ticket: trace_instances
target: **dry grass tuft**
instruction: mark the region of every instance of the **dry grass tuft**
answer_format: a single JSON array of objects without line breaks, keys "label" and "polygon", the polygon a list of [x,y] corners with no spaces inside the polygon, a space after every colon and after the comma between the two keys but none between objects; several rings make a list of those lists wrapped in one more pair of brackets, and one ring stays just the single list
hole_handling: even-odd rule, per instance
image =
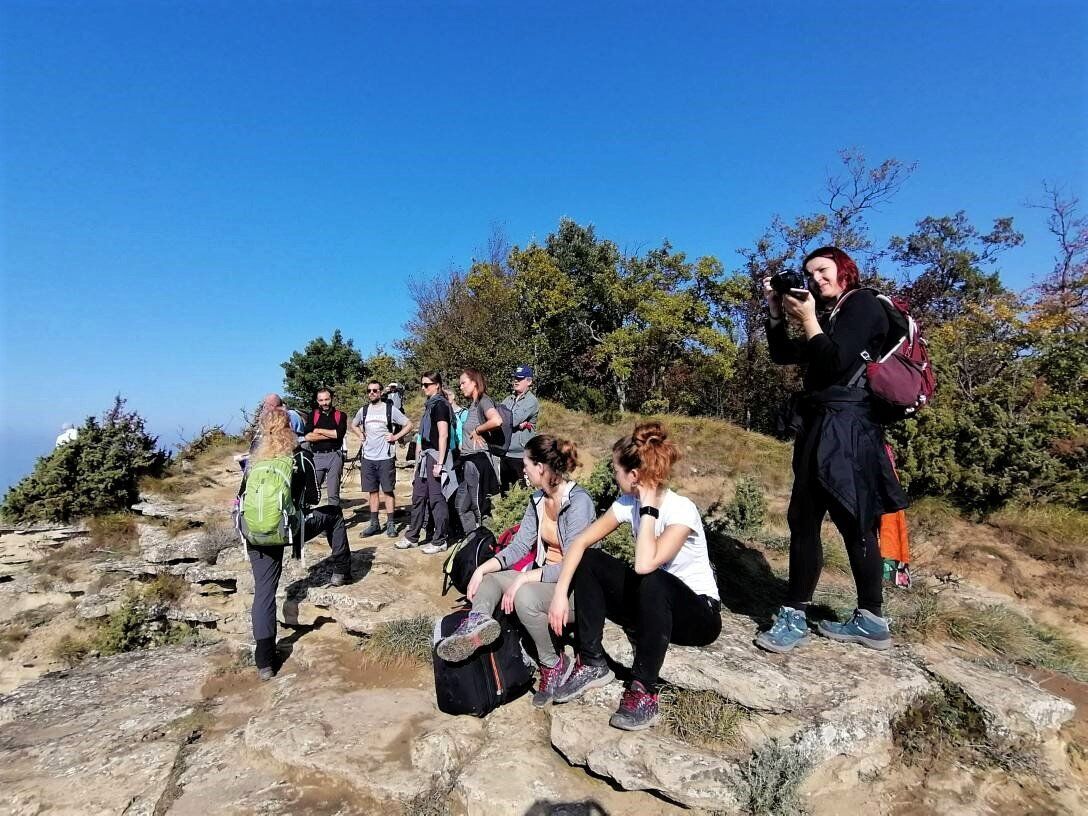
[{"label": "dry grass tuft", "polygon": [[398,659],[409,658],[422,662],[430,662],[434,627],[434,618],[420,615],[415,617],[390,621],[379,626],[366,642],[365,651],[370,654],[393,660]]},{"label": "dry grass tuft", "polygon": [[660,692],[660,709],[663,723],[668,730],[679,738],[692,743],[708,747],[718,747],[731,744],[735,741],[739,724],[749,716],[746,709],[714,692],[703,690],[698,691],[665,685]]},{"label": "dry grass tuft", "polygon": [[120,512],[92,517],[88,521],[88,529],[92,548],[108,550],[116,552],[134,552],[138,543],[138,535],[136,518],[132,513],[124,512]]}]

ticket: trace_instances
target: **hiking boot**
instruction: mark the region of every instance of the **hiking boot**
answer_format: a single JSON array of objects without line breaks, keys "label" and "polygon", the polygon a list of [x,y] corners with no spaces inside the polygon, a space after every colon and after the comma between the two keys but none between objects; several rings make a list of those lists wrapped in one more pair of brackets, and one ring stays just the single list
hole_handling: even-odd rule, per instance
[{"label": "hiking boot", "polygon": [[421,552],[425,554],[432,555],[446,551],[448,547],[448,542],[442,542],[441,544],[431,543],[425,545],[421,547]]},{"label": "hiking boot", "polygon": [[554,666],[549,667],[539,666],[540,677],[538,683],[538,689],[531,700],[534,707],[543,708],[552,700],[558,688],[562,686],[569,678],[574,668],[574,662],[563,652]]},{"label": "hiking boot", "polygon": [[385,527],[385,532],[387,537],[395,539],[398,535],[396,526],[393,520],[389,519]]},{"label": "hiking boot", "polygon": [[257,670],[259,681],[264,682],[273,679],[275,672],[272,667],[262,667]]},{"label": "hiking boot", "polygon": [[798,645],[806,642],[810,639],[810,634],[807,624],[807,617],[804,611],[782,606],[774,618],[773,625],[769,630],[758,635],[755,640],[755,645],[768,651],[776,653],[787,653]]},{"label": "hiking boot", "polygon": [[403,537],[394,543],[395,548],[404,550],[414,548],[419,546],[419,542],[406,537]]},{"label": "hiking boot", "polygon": [[336,587],[344,586],[350,582],[350,574],[346,573],[332,573],[330,581],[330,585]]},{"label": "hiking boot", "polygon": [[460,662],[468,659],[481,647],[489,645],[497,640],[501,633],[501,626],[497,620],[483,612],[471,611],[452,634],[441,640],[436,648],[437,656],[448,662]]},{"label": "hiking boot", "polygon": [[874,649],[883,650],[890,648],[892,644],[887,619],[879,617],[864,609],[856,609],[851,619],[844,623],[820,621],[816,629],[821,635],[840,642],[855,643]]},{"label": "hiking boot", "polygon": [[580,659],[576,662],[574,670],[569,677],[555,692],[552,697],[554,703],[565,703],[580,696],[590,689],[606,686],[616,677],[607,665],[599,666],[582,663]]},{"label": "hiking boot", "polygon": [[376,535],[382,531],[382,528],[376,516],[371,519],[369,525],[362,531],[361,536],[364,537],[368,537]]},{"label": "hiking boot", "polygon": [[629,731],[643,730],[654,725],[659,720],[659,706],[658,695],[649,693],[641,683],[636,680],[623,693],[619,707],[610,719],[610,725],[616,728]]}]

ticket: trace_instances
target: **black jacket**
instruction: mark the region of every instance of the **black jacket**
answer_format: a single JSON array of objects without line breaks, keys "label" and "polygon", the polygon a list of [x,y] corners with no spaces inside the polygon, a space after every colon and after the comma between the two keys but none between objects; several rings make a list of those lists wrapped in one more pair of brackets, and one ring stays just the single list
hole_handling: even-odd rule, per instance
[{"label": "black jacket", "polygon": [[799,404],[800,424],[793,459],[795,478],[794,489],[807,489],[813,478],[853,515],[861,534],[873,529],[880,515],[905,508],[909,503],[895,475],[885,447],[883,432],[867,389],[847,385],[862,365],[862,350],[877,358],[883,352],[889,329],[888,314],[873,292],[864,289],[850,295],[832,321],[827,313],[819,318],[825,333],[807,340],[788,338],[784,321],[767,329],[771,359],[780,364],[799,363],[804,367],[804,392]]}]

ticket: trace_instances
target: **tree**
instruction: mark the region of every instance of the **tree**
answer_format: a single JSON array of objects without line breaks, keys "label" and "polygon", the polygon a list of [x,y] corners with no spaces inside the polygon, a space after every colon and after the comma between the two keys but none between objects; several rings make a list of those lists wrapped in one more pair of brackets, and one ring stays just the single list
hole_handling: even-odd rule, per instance
[{"label": "tree", "polygon": [[905,268],[922,267],[921,273],[903,288],[913,313],[928,323],[942,322],[964,312],[967,303],[979,304],[1003,291],[997,271],[985,272],[982,266],[994,264],[1001,253],[1023,243],[1023,235],[1013,230],[1013,218],[996,218],[989,234],[982,234],[968,220],[965,212],[961,210],[951,216],[927,217],[917,222],[915,231],[906,237],[894,236],[888,244],[893,258]]},{"label": "tree", "polygon": [[98,419],[89,416],[80,428],[78,438],[62,445],[37,461],[34,471],[9,490],[4,498],[0,513],[14,522],[45,521],[67,522],[71,519],[128,509],[139,499],[139,479],[145,476],[161,476],[169,459],[168,454],[157,447],[158,438],[147,433],[144,420],[138,413],[125,411],[125,400],[118,395],[113,406]]},{"label": "tree", "polygon": [[355,347],[351,338],[345,341],[340,330],[336,328],[330,342],[321,337],[316,338],[308,343],[302,352],[293,352],[289,360],[281,364],[285,374],[286,401],[289,406],[304,412],[311,410],[315,404],[315,396],[318,389],[353,385],[365,379],[369,373],[360,353]]},{"label": "tree", "polygon": [[1078,214],[1079,200],[1074,196],[1067,196],[1059,188],[1044,184],[1045,203],[1029,205],[1048,210],[1048,228],[1059,244],[1052,271],[1033,289],[1036,297],[1032,310],[1036,325],[1042,329],[1052,329],[1062,332],[1082,332],[1088,329],[1088,218]]}]

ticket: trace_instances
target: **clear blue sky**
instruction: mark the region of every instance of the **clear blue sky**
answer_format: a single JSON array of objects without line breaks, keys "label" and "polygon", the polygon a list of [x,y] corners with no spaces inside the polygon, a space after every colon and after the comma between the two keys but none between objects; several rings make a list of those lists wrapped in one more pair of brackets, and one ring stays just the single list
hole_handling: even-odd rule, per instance
[{"label": "clear blue sky", "polygon": [[120,390],[169,444],[207,423],[223,423],[283,380],[279,364],[308,340],[339,327],[366,352],[398,337],[412,307],[405,282],[468,262],[498,222],[517,245],[545,236],[566,214],[630,249],[669,240],[692,256],[715,254],[730,266],[776,212],[789,217],[812,210],[838,148],[856,145],[875,161],[891,155],[920,165],[905,190],[874,222],[875,238],[908,232],[916,219],[963,209],[982,227],[998,215],[1014,215],[1028,245],[1004,257],[1001,274],[1015,287],[1046,270],[1053,250],[1041,213],[1023,207],[1047,179],[1086,194],[1088,12],[1074,2],[484,3],[19,2],[0,5],[2,168],[0,246],[3,286],[0,428],[1,488],[48,449],[62,422],[101,412]]}]

